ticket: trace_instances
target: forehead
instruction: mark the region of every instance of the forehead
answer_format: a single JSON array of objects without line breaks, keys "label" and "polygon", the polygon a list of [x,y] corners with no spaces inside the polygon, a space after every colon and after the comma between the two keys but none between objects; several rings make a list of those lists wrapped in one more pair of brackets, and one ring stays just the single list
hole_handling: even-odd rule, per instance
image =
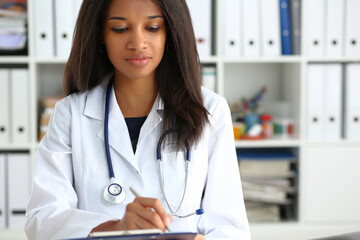
[{"label": "forehead", "polygon": [[132,17],[130,16],[136,17],[158,15],[162,16],[163,15],[160,9],[156,6],[154,2],[150,0],[111,0],[109,7],[108,6],[106,17],[112,17],[116,16],[127,17]]}]

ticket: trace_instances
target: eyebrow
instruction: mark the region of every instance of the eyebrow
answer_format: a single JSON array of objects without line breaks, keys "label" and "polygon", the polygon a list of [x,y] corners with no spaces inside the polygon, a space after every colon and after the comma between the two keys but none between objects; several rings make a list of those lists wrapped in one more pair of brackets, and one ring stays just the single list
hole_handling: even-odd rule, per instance
[{"label": "eyebrow", "polygon": [[[125,17],[114,16],[116,17],[111,17],[107,19],[106,20],[106,21],[113,20],[121,20],[125,21],[129,19],[125,18]],[[159,15],[154,15],[152,16],[148,16],[147,19],[152,20],[152,19],[161,18],[163,19],[163,17]]]}]

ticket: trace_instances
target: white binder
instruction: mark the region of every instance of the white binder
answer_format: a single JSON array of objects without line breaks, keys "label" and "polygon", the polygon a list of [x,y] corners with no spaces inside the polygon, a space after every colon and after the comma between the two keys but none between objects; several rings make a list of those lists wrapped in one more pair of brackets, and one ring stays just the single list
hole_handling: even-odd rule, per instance
[{"label": "white binder", "polygon": [[7,69],[0,69],[0,107],[1,111],[0,116],[0,143],[3,144],[8,144],[10,141],[10,95],[9,97],[10,88],[9,83],[10,85],[9,76],[9,70]]},{"label": "white binder", "polygon": [[74,27],[75,25],[75,12],[74,14],[75,8],[75,1],[71,0],[55,0],[55,21],[56,27],[55,25],[56,39],[56,56],[62,58],[68,58],[69,56],[72,44]]},{"label": "white binder", "polygon": [[223,42],[224,50],[224,55],[231,57],[238,57],[242,55],[242,49],[241,51],[242,44],[241,39],[242,41],[241,31],[242,27],[241,22],[241,0],[227,0],[223,2],[224,6],[224,44]]},{"label": "white binder", "polygon": [[330,56],[339,56],[343,55],[343,51],[344,43],[343,39],[344,37],[344,15],[345,11],[344,0],[327,0],[326,5],[326,22],[325,51],[325,55]]},{"label": "white binder", "polygon": [[0,230],[5,228],[6,226],[6,215],[5,200],[6,192],[5,188],[6,184],[5,167],[5,156],[4,154],[0,154]]},{"label": "white binder", "polygon": [[340,140],[341,138],[342,116],[341,112],[342,108],[342,68],[341,64],[327,64],[325,68],[325,77],[324,92],[325,90],[324,99],[324,108],[325,112],[324,121],[324,125],[325,125],[323,134],[324,140],[329,141]]},{"label": "white binder", "polygon": [[28,69],[10,69],[11,93],[11,118],[12,122],[11,131],[12,143],[29,143],[29,109],[30,105],[29,96]]},{"label": "white binder", "polygon": [[242,17],[243,15],[243,36],[244,52],[244,56],[260,56],[260,34],[259,5],[259,0],[243,0]]},{"label": "white binder", "polygon": [[308,73],[307,90],[308,94],[307,99],[307,107],[308,111],[307,118],[308,139],[312,141],[319,141],[323,139],[324,125],[324,118],[323,120],[324,112],[323,100],[324,98],[324,75],[325,69],[324,65],[318,64],[312,64],[308,66]]},{"label": "white binder", "polygon": [[9,229],[23,229],[26,220],[25,217],[25,212],[30,195],[31,189],[31,168],[30,159],[28,154],[8,154],[8,159],[7,163],[8,167],[8,195]]},{"label": "white binder", "polygon": [[360,13],[360,1],[358,0],[347,0],[346,5],[346,13],[345,28],[346,26],[345,33],[345,55],[350,56],[359,56],[360,54],[360,16],[359,11]]},{"label": "white binder", "polygon": [[281,56],[280,23],[279,0],[260,0],[261,18],[262,33],[261,42],[262,50],[264,56]]},{"label": "white binder", "polygon": [[212,0],[187,0],[187,2],[190,12],[194,29],[196,39],[197,43],[197,48],[200,58],[209,57],[211,54],[211,48],[212,44],[211,37],[212,23],[211,19],[212,5]]},{"label": "white binder", "polygon": [[46,57],[50,58],[54,57],[55,46],[54,33],[54,8],[52,0],[35,0],[34,4],[35,32],[35,49],[37,57]]},{"label": "white binder", "polygon": [[308,4],[308,10],[307,8],[308,16],[308,40],[307,38],[308,54],[310,56],[324,56],[324,41],[325,35],[324,37],[325,17],[325,0],[317,0],[315,1],[310,1]]},{"label": "white binder", "polygon": [[360,64],[354,64],[347,64],[345,67],[346,71],[345,76],[345,111],[344,109],[345,117],[345,138],[349,140],[360,140],[360,81]]}]

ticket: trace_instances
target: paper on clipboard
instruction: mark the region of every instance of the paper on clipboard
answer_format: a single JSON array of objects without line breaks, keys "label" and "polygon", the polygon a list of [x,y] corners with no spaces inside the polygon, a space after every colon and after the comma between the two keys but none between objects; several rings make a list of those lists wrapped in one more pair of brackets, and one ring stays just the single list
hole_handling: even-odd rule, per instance
[{"label": "paper on clipboard", "polygon": [[89,237],[82,238],[64,239],[65,240],[122,240],[193,240],[197,234],[192,232],[177,232],[163,233],[158,229],[148,229],[144,230],[140,230],[120,231],[96,232],[91,234]]}]

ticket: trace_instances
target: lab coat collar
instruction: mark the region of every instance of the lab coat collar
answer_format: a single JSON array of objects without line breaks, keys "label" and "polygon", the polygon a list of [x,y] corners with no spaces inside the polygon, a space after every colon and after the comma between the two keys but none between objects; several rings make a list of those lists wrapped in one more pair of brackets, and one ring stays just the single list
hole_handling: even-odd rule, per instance
[{"label": "lab coat collar", "polygon": [[[109,111],[109,123],[108,127],[109,135],[109,146],[117,152],[135,168],[139,173],[140,170],[133,151],[125,119],[117,103],[114,88],[112,88],[111,93]],[[85,105],[84,115],[104,122],[104,121],[106,90],[108,82],[112,76],[110,76],[104,83],[88,92]],[[159,95],[158,95],[148,116],[141,129],[138,141],[138,147],[161,121],[163,116],[164,105]],[[96,135],[104,141],[104,128],[103,126]]]},{"label": "lab coat collar", "polygon": [[[108,82],[112,79],[113,75],[113,73],[106,75],[101,85],[98,86],[90,90],[86,93],[86,101],[84,111],[84,115],[98,120],[104,121],[105,104],[106,90]],[[114,101],[111,98],[110,105],[110,110],[111,110],[113,106],[112,106]]]},{"label": "lab coat collar", "polygon": [[[113,73],[106,75],[102,84],[98,86],[87,92],[87,96],[84,111],[84,115],[99,120],[104,121],[105,106],[106,90],[108,83],[113,77]],[[160,96],[158,95],[154,103],[153,107],[151,111],[156,111],[161,119],[163,118],[164,104]],[[112,91],[110,103],[110,114],[114,108],[118,107],[118,106],[114,90],[112,87]],[[103,104],[99,104],[100,101]]]}]

